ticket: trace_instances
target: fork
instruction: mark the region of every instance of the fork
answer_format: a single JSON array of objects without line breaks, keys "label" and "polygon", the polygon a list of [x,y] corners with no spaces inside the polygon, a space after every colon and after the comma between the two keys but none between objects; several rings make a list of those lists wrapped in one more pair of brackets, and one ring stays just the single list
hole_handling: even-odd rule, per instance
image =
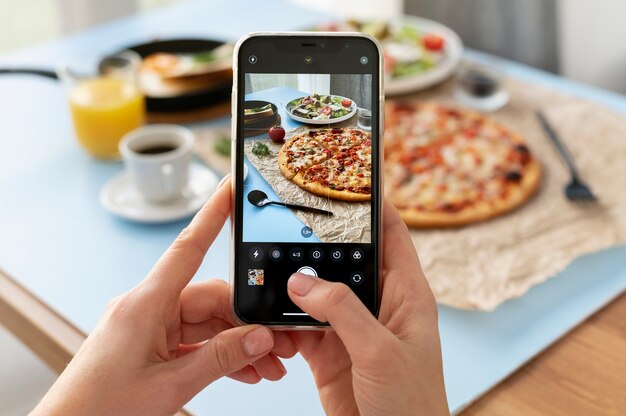
[{"label": "fork", "polygon": [[597,201],[596,197],[588,186],[580,180],[578,172],[574,164],[573,159],[563,142],[549,123],[545,115],[538,110],[536,114],[543,128],[555,147],[562,157],[568,167],[571,177],[571,181],[564,189],[566,198],[573,202],[580,202]]}]

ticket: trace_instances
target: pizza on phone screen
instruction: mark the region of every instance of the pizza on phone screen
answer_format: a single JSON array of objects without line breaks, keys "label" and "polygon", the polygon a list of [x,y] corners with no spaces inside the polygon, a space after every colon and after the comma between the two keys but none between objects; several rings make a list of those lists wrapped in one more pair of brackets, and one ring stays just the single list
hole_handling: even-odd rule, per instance
[{"label": "pizza on phone screen", "polygon": [[320,196],[350,202],[371,201],[371,138],[370,133],[354,128],[331,128],[325,129],[310,130],[293,137],[282,146],[278,155],[279,168],[284,176],[303,189]]}]

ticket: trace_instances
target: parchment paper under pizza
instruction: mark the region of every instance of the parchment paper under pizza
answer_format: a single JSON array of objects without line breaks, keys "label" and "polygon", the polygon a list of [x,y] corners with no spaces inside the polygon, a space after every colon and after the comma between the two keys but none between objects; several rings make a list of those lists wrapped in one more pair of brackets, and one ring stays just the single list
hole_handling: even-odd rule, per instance
[{"label": "parchment paper under pizza", "polygon": [[[330,221],[327,216],[299,211],[292,211],[302,222],[313,230],[314,235],[323,242],[371,243],[371,175],[371,141],[369,132],[347,127],[328,129],[322,129],[311,127],[301,127],[288,133],[284,143],[276,144],[268,138],[249,139],[244,142],[244,153],[248,159],[270,185],[283,202],[298,204],[330,211],[334,214]],[[251,150],[258,141],[268,146],[270,154],[265,156],[257,156]],[[339,175],[337,167],[340,163],[342,167]]]}]

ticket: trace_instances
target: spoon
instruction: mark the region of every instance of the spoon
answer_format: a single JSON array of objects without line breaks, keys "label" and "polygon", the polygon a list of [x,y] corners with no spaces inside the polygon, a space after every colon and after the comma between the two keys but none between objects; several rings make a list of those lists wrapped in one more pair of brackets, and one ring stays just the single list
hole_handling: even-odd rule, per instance
[{"label": "spoon", "polygon": [[258,207],[263,207],[267,205],[272,204],[283,206],[287,208],[309,212],[329,215],[332,216],[333,214],[332,212],[307,206],[292,204],[285,203],[276,201],[272,201],[268,198],[267,194],[259,190],[254,190],[248,193],[247,198],[250,203]]}]

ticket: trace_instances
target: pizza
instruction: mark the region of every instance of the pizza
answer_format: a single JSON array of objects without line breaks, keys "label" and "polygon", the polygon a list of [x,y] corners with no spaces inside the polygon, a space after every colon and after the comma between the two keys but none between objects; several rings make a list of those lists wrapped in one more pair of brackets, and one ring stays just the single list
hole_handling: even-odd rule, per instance
[{"label": "pizza", "polygon": [[280,170],[285,177],[303,189],[317,195],[350,202],[369,201],[371,197],[371,134],[358,129],[346,128],[325,129],[310,130],[294,136],[281,147],[278,156],[278,162]]},{"label": "pizza", "polygon": [[385,193],[397,209],[407,225],[415,227],[439,227],[458,226],[485,220],[512,210],[527,201],[538,188],[541,177],[541,167],[522,138],[503,126],[476,112],[458,109],[427,102],[409,101],[405,102],[389,102],[386,106],[386,128],[384,140],[384,177]]}]

